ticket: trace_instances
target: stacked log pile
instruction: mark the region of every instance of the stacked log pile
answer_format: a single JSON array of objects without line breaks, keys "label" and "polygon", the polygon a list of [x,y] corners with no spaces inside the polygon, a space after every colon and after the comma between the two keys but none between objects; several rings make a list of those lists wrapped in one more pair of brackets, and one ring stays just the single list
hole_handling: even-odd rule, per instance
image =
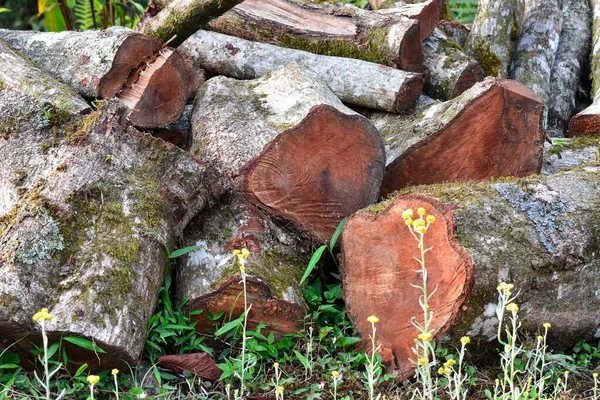
[{"label": "stacked log pile", "polygon": [[[492,335],[493,316],[488,313],[498,281],[511,280],[523,289],[524,326],[534,332],[536,324],[550,319],[558,332],[555,345],[594,335],[600,322],[581,309],[600,308],[600,296],[592,289],[600,285],[598,194],[600,182],[593,144],[572,142],[574,157],[560,162],[543,149],[546,136],[578,135],[596,133],[595,103],[571,119],[587,55],[591,10],[579,1],[481,1],[476,20],[465,40],[465,27],[438,23],[442,5],[441,0],[427,0],[408,5],[372,1],[373,10],[323,6],[290,0],[203,1],[153,0],[137,29],[112,28],[105,31],[48,33],[0,31],[0,349],[28,334],[34,344],[41,339],[29,316],[44,306],[56,316],[48,328],[52,337],[68,334],[93,340],[105,353],[70,348],[72,360],[103,369],[138,360],[168,257],[157,237],[169,248],[199,246],[181,259],[176,269],[177,297],[191,311],[225,312],[235,317],[244,311],[238,299],[242,286],[232,250],[250,249],[247,267],[250,327],[264,322],[277,337],[298,330],[305,310],[299,282],[315,244],[329,240],[342,218],[350,216],[341,238],[341,270],[348,313],[360,335],[369,336],[368,315],[378,314],[381,352],[387,367],[403,378],[412,375],[411,348],[416,332],[410,320],[419,313],[418,293],[413,287],[422,278],[413,263],[414,238],[404,225],[402,211],[424,207],[437,220],[428,231],[429,284],[437,288],[431,304],[435,314],[431,334],[436,338],[469,334],[483,349]],[[214,322],[195,312],[196,329],[204,334]],[[26,355],[30,341],[20,341],[13,349]],[[550,174],[539,177],[544,161]],[[596,78],[591,98],[598,99]],[[597,55],[590,68],[596,75]],[[176,358],[167,362],[177,370]]]}]

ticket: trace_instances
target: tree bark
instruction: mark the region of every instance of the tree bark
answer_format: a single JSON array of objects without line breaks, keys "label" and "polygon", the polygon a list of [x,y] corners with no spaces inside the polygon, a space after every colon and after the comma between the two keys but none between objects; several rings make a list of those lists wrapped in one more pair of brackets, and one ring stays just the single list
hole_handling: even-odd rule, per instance
[{"label": "tree bark", "polygon": [[600,0],[592,0],[592,40],[590,60],[590,65],[592,84],[592,89],[590,95],[594,103],[571,118],[568,131],[568,136],[577,136],[595,134],[600,130],[600,37]]},{"label": "tree bark", "polygon": [[287,49],[268,44],[253,42],[213,32],[199,31],[180,46],[179,50],[193,59],[202,68],[212,73],[224,75],[240,79],[252,79],[260,77],[286,64],[297,63],[315,72],[343,102],[390,112],[400,112],[410,107],[421,93],[424,82],[423,75],[395,69],[359,60],[338,57],[324,56],[293,49]]},{"label": "tree bark", "polygon": [[[409,359],[416,361],[418,357],[413,353],[414,341],[421,332],[411,323],[412,317],[424,327],[423,312],[419,304],[419,296],[424,294],[413,285],[422,285],[425,278],[431,298],[429,304],[434,315],[428,330],[436,338],[442,335],[453,323],[473,284],[474,267],[470,256],[458,245],[454,236],[454,222],[451,209],[426,196],[410,195],[397,198],[376,215],[361,211],[349,218],[342,233],[341,272],[347,312],[355,327],[363,338],[367,338],[373,329],[367,319],[371,315],[376,315],[380,322],[377,326],[377,345],[381,345],[380,353],[388,371],[395,373],[403,380],[413,375],[414,364]],[[421,207],[425,208],[429,215],[435,216],[435,222],[427,228],[425,248],[434,247],[425,255],[425,264],[428,272],[426,278],[421,275],[419,263],[413,257],[420,259],[418,244],[401,216],[406,209],[416,210]]]},{"label": "tree bark", "polygon": [[310,231],[322,238],[329,238],[342,218],[376,200],[384,166],[383,144],[375,127],[366,119],[344,106],[315,74],[303,67],[291,65],[276,70],[264,77],[251,81],[240,81],[223,77],[211,78],[197,94],[192,120],[194,140],[191,152],[215,168],[227,186],[243,190],[254,204],[297,225],[299,229]]},{"label": "tree bark", "polygon": [[409,18],[418,20],[420,24],[420,35],[421,41],[425,40],[433,31],[440,18],[441,11],[443,0],[427,0],[422,2],[413,4],[399,3],[393,3],[388,6],[385,1],[380,8],[374,8],[381,14],[392,14],[403,15]]},{"label": "tree bark", "polygon": [[513,81],[489,78],[450,101],[435,104],[418,113],[399,118],[381,113],[373,113],[369,117],[382,134],[386,147],[386,170],[382,185],[382,196],[409,185],[413,185],[470,180],[479,180],[503,176],[523,176],[539,172],[542,160],[544,135],[540,127],[540,119],[543,106],[539,98],[524,86]]},{"label": "tree bark", "polygon": [[163,48],[159,40],[137,34],[128,29],[120,27],[114,27],[103,31],[92,31],[80,32],[68,31],[57,33],[0,30],[0,39],[8,42],[11,46],[66,83],[70,85],[81,95],[91,98],[111,98],[117,94],[131,110],[128,117],[134,125],[144,128],[164,126],[177,119],[183,111],[193,79],[191,71],[180,55],[171,48]]},{"label": "tree bark", "polygon": [[465,25],[458,23],[450,21],[440,21],[437,26],[440,29],[454,42],[460,46],[461,48],[465,48],[466,39],[470,31]]},{"label": "tree bark", "polygon": [[[548,105],[551,73],[563,23],[561,8],[561,0],[526,0],[525,5],[523,19],[520,35],[514,54],[509,74],[510,78],[528,86],[532,91],[543,99],[544,105]],[[547,107],[542,118],[543,129],[547,128]]]},{"label": "tree bark", "polygon": [[[497,284],[503,281],[513,283],[520,294],[516,301],[520,309],[521,335],[535,337],[545,322],[551,323],[548,338],[548,346],[555,351],[570,351],[576,342],[583,339],[593,342],[598,336],[598,314],[590,311],[600,308],[600,297],[596,289],[600,286],[600,263],[598,257],[599,220],[597,209],[600,186],[600,170],[597,164],[545,176],[534,176],[516,180],[446,184],[414,187],[403,191],[432,196],[453,209],[456,241],[471,255],[476,270],[474,287],[458,315],[458,319],[441,341],[442,346],[459,346],[459,337],[466,335],[471,337],[469,353],[476,363],[497,363],[498,345],[496,338],[498,323],[494,312],[497,301]],[[394,293],[403,293],[399,287],[392,284],[390,276],[401,278],[406,275],[388,272],[389,258],[401,248],[396,240],[362,241],[349,229],[352,225],[349,219],[343,234],[344,261],[346,269],[351,268],[349,263],[361,258],[356,252],[348,255],[344,241],[346,237],[354,237],[354,249],[360,250],[370,262],[371,281],[382,281],[384,286],[373,286],[373,294],[361,293],[361,300],[392,287]],[[434,236],[428,239],[426,234],[426,247],[434,247],[426,256],[439,257],[443,254]],[[399,197],[390,204],[384,203],[372,208],[373,213],[382,209],[389,215]],[[382,318],[377,332],[388,330],[387,323],[401,324],[393,318],[389,321]],[[387,254],[386,262],[374,262],[370,254]],[[397,235],[403,221],[397,219],[389,234]],[[413,288],[407,287],[413,303],[418,301],[418,292]],[[433,269],[428,276],[434,277],[440,264],[427,261]],[[434,297],[444,293],[441,285]],[[367,219],[362,212],[356,218]],[[352,282],[345,281],[344,286],[353,286]],[[378,215],[370,218],[376,223]],[[369,331],[362,330],[365,338]]]},{"label": "tree bark", "polygon": [[559,44],[552,68],[548,99],[548,132],[550,136],[559,137],[565,137],[567,127],[575,109],[575,101],[577,89],[582,74],[582,70],[587,62],[589,51],[591,35],[591,10],[589,1],[563,0],[563,25]]},{"label": "tree bark", "polygon": [[478,3],[478,10],[470,32],[466,39],[465,48],[466,53],[473,57],[479,62],[487,76],[499,77],[504,78],[508,77],[508,70],[511,60],[511,33],[515,24],[514,7],[515,0],[480,0]]},{"label": "tree bark", "polygon": [[462,52],[458,45],[450,40],[442,30],[435,29],[431,35],[423,42],[424,64],[424,70],[426,78],[425,91],[431,96],[437,99],[444,100],[449,100],[461,94],[478,82],[482,81],[484,76],[484,72],[478,63]]},{"label": "tree bark", "polygon": [[143,34],[155,37],[164,42],[176,37],[173,42],[175,46],[179,45],[199,29],[208,23],[212,19],[221,15],[243,1],[243,0],[174,0],[167,3],[153,18],[147,19],[142,24],[138,24],[136,30]]},{"label": "tree bark", "polygon": [[[244,311],[243,297],[238,297],[243,288],[238,264],[234,264],[233,250],[247,248],[252,252],[246,264],[248,304],[252,304],[248,317],[248,325],[252,330],[261,322],[267,324],[266,333],[272,332],[278,337],[301,330],[304,313],[304,302],[299,283],[310,257],[311,242],[271,221],[269,217],[238,194],[232,194],[221,200],[216,207],[207,209],[196,217],[184,234],[184,244],[203,247],[184,256],[177,269],[177,299],[190,299],[186,306],[187,311],[204,310],[214,314],[223,311],[227,317],[238,318]],[[196,330],[203,335],[215,322],[206,318],[206,312],[191,317],[196,324]]]},{"label": "tree bark", "polygon": [[413,72],[421,72],[423,59],[420,37],[420,25],[418,21],[399,15],[385,15],[358,9],[324,7],[292,0],[246,0],[222,16],[210,22],[207,27],[210,30],[250,40],[270,43],[284,47],[295,48],[319,54],[359,59]]},{"label": "tree bark", "polygon": [[[63,341],[74,369],[86,362],[92,371],[126,367],[137,363],[145,342],[145,330],[155,307],[157,292],[162,283],[163,271],[168,262],[162,244],[144,233],[154,230],[172,248],[188,222],[205,204],[209,195],[205,187],[205,170],[187,153],[161,140],[120,125],[123,110],[115,107],[116,102],[111,102],[102,111],[60,122],[53,126],[38,127],[38,114],[22,114],[20,118],[11,120],[11,129],[0,142],[0,333],[2,348],[15,343],[10,349],[20,354],[23,361],[28,360],[32,343],[41,344],[41,332],[31,316],[45,306],[55,317],[45,324],[51,341],[58,342],[64,336],[78,336],[92,341],[107,353],[89,351]],[[29,99],[34,109],[37,100],[33,97]]]}]

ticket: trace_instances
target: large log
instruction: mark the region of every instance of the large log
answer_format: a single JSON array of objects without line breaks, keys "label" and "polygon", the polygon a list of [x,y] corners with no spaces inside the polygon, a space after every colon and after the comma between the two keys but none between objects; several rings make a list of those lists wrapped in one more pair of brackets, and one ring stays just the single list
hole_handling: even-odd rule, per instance
[{"label": "large log", "polygon": [[[252,252],[246,264],[248,303],[252,305],[248,318],[248,326],[252,329],[262,322],[268,325],[267,331],[272,332],[278,337],[301,330],[304,313],[304,302],[299,283],[310,257],[311,242],[273,222],[269,217],[238,194],[233,194],[222,199],[217,206],[206,209],[194,219],[184,234],[184,244],[201,246],[201,248],[184,256],[177,269],[177,300],[190,299],[186,304],[187,311],[204,310],[214,314],[224,312],[227,317],[238,318],[244,311],[243,298],[238,297],[243,288],[239,272],[239,265],[234,265],[233,250],[247,248]],[[208,319],[205,312],[191,317],[196,323],[196,330],[204,335],[215,322]]]},{"label": "large log", "polygon": [[399,70],[360,60],[319,55],[299,50],[283,48],[268,44],[250,41],[214,32],[198,31],[177,49],[192,58],[202,68],[212,73],[224,75],[240,79],[253,79],[263,76],[276,69],[290,63],[297,63],[315,72],[343,102],[390,112],[400,112],[410,107],[421,93],[424,82],[423,75]]},{"label": "large log", "polygon": [[[544,105],[548,105],[551,73],[563,23],[561,8],[561,0],[525,0],[524,6],[523,22],[509,73],[510,78],[527,86],[537,95],[542,98]],[[547,126],[547,108],[545,108],[542,123],[544,130]]]},{"label": "large log", "polygon": [[192,119],[193,141],[192,152],[217,170],[225,185],[244,191],[250,200],[259,207],[296,224],[299,229],[309,231],[323,238],[329,238],[342,218],[376,200],[383,172],[384,160],[383,144],[375,127],[366,119],[344,106],[314,73],[299,66],[290,65],[276,70],[265,77],[250,81],[240,81],[223,77],[212,78],[201,88],[196,98]]},{"label": "large log", "polygon": [[113,27],[104,31],[66,32],[41,32],[0,30],[0,38],[44,69],[55,75],[64,82],[70,85],[81,95],[90,98],[99,98],[108,99],[118,94],[131,111],[128,117],[135,125],[145,128],[163,126],[177,119],[183,111],[189,92],[189,86],[192,81],[192,72],[179,54],[171,48],[163,48],[160,40],[134,33],[128,29],[120,27]]},{"label": "large log", "polygon": [[358,9],[325,7],[293,0],[246,0],[222,16],[212,21],[207,25],[207,29],[250,40],[266,42],[284,47],[296,48],[318,54],[360,59],[413,72],[421,72],[423,57],[420,38],[420,23],[416,20],[394,14],[385,15]]},{"label": "large log", "polygon": [[[24,363],[31,359],[29,350],[42,343],[39,326],[32,321],[33,314],[46,306],[55,317],[45,325],[51,342],[59,342],[63,336],[78,336],[92,341],[107,353],[91,351],[63,342],[74,369],[87,362],[92,372],[137,364],[145,342],[145,331],[154,308],[168,258],[161,243],[145,233],[149,231],[157,232],[172,249],[190,219],[206,204],[207,196],[204,168],[187,153],[161,140],[120,125],[125,110],[116,107],[117,102],[110,102],[104,109],[83,117],[75,116],[54,126],[39,127],[37,113],[22,113],[18,119],[10,119],[11,128],[0,142],[0,327],[0,348],[19,353]],[[11,96],[12,89],[3,88],[0,92],[3,99],[19,100],[22,111],[37,107],[37,97]]]},{"label": "large log", "polygon": [[515,0],[480,0],[478,3],[478,9],[471,29],[464,45],[466,53],[474,57],[480,64],[485,72],[486,76],[500,77],[504,78],[508,77],[508,70],[511,60],[511,34],[514,28],[515,23],[514,6]]},{"label": "large log", "polygon": [[548,135],[555,137],[565,137],[566,129],[575,109],[575,101],[577,89],[583,70],[586,64],[589,52],[591,35],[591,9],[589,1],[563,0],[563,24],[560,39],[552,69],[548,94]]},{"label": "large log", "polygon": [[414,114],[399,117],[375,111],[368,116],[382,134],[386,148],[386,170],[382,185],[382,196],[410,185],[485,179],[503,176],[523,176],[539,172],[542,161],[544,134],[540,127],[542,103],[527,87],[513,81],[494,78],[488,78],[452,100],[434,104]]},{"label": "large log", "polygon": [[428,95],[441,100],[449,100],[461,94],[478,82],[482,81],[484,77],[484,73],[480,65],[461,50],[459,46],[448,38],[444,32],[439,29],[435,29],[427,39],[422,43],[424,56],[424,70],[426,78],[425,89]]},{"label": "large log", "polygon": [[600,32],[600,0],[591,0],[593,21],[592,26],[592,39],[590,61],[590,65],[592,84],[592,89],[590,95],[593,100],[592,105],[575,115],[569,122],[568,135],[573,136],[596,134],[600,131]]},{"label": "large log", "polygon": [[[386,1],[382,1],[380,7],[372,7],[376,10],[379,9],[378,13],[383,14],[389,14],[387,13],[402,15],[419,21],[420,25],[420,35],[421,41],[425,40],[433,31],[440,18],[443,0],[427,0],[413,4],[409,4],[402,2],[396,2],[388,5]],[[370,1],[371,5],[375,4],[375,1]]]},{"label": "large log", "polygon": [[[598,337],[598,313],[589,311],[600,308],[600,263],[598,249],[599,215],[596,211],[600,189],[600,170],[597,165],[547,175],[493,182],[476,182],[413,187],[405,191],[434,197],[453,209],[454,233],[457,242],[471,255],[475,269],[475,284],[454,324],[443,338],[442,345],[456,345],[463,334],[471,337],[470,355],[477,362],[497,363],[497,322],[494,310],[497,299],[497,284],[510,281],[520,293],[516,301],[520,308],[521,334],[535,336],[544,322],[552,323],[547,342],[553,350],[570,351],[577,341],[584,339],[594,342]],[[376,330],[384,346],[391,347],[378,333],[389,332],[396,326],[410,326],[409,320],[399,321],[392,315],[404,315],[405,306],[417,303],[419,292],[408,284],[417,278],[409,272],[399,274],[398,269],[415,269],[414,260],[408,260],[409,266],[389,261],[402,259],[406,252],[412,255],[416,247],[412,238],[406,239],[413,248],[404,249],[405,243],[399,237],[404,226],[397,213],[407,206],[414,208],[420,204],[407,203],[402,196],[357,214],[348,220],[342,235],[342,255],[344,275],[359,277],[356,281],[344,280],[344,289],[348,294],[356,286],[363,288],[360,297],[345,296],[352,319],[358,321],[357,325],[363,337],[368,337],[369,329],[359,322],[364,316],[351,313],[369,298],[379,302],[373,312],[377,315],[391,315],[389,319],[381,318]],[[431,267],[431,289],[435,288],[436,271],[451,269],[434,234],[428,240],[426,235],[426,245],[433,248],[426,255],[426,264]],[[431,302],[446,300],[445,286],[440,285]],[[367,268],[371,275],[360,275],[361,268]],[[404,362],[404,355],[396,356],[396,363]],[[390,308],[384,308],[385,298]],[[388,220],[396,213],[393,223]],[[395,343],[403,339],[395,336]]]}]

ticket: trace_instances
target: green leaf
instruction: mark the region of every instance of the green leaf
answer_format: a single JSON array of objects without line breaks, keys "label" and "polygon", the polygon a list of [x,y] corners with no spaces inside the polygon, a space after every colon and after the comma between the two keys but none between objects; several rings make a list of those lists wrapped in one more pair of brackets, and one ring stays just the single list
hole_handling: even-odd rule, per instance
[{"label": "green leaf", "polygon": [[338,238],[342,231],[345,224],[347,220],[347,217],[344,217],[335,230],[330,241],[330,248],[332,249],[334,248]]},{"label": "green leaf", "polygon": [[69,9],[73,9],[75,5],[76,1],[77,0],[66,0],[66,5]]},{"label": "green leaf", "polygon": [[312,371],[312,367],[306,357],[296,350],[294,350],[294,352],[299,361],[300,361],[306,370],[308,370]]},{"label": "green leaf", "polygon": [[87,369],[88,365],[89,364],[85,363],[79,367],[75,373],[74,377],[76,377],[80,375]]},{"label": "green leaf", "polygon": [[320,259],[326,247],[325,245],[321,245],[315,252],[312,256],[310,261],[302,278],[299,284],[300,285],[302,285],[308,277]]},{"label": "green leaf", "polygon": [[361,340],[360,338],[356,337],[344,337],[338,342],[340,346],[344,347],[352,345],[360,342]]},{"label": "green leaf", "polygon": [[68,336],[64,336],[63,339],[82,348],[100,353],[106,353],[104,350],[99,347],[93,342],[87,339],[78,337]]},{"label": "green leaf", "polygon": [[58,349],[59,345],[59,343],[54,343],[54,344],[50,346],[47,350],[46,355],[47,359],[51,359],[54,355]]},{"label": "green leaf", "polygon": [[224,324],[220,329],[215,332],[215,336],[221,336],[230,331],[237,328],[242,326],[242,323],[240,319],[235,319],[237,320],[234,320]]},{"label": "green leaf", "polygon": [[0,369],[15,369],[21,367],[17,364],[2,364],[1,366],[0,364]]},{"label": "green leaf", "polygon": [[1,7],[0,8],[0,13],[9,12],[11,12],[11,10],[7,8]]},{"label": "green leaf", "polygon": [[331,326],[327,326],[322,328],[319,330],[319,338],[322,339],[328,335],[333,329],[333,327]]},{"label": "green leaf", "polygon": [[169,258],[171,259],[179,257],[193,251],[201,249],[205,249],[204,248],[203,246],[193,245],[195,246],[190,246],[180,249],[176,250],[170,254],[169,253]]}]

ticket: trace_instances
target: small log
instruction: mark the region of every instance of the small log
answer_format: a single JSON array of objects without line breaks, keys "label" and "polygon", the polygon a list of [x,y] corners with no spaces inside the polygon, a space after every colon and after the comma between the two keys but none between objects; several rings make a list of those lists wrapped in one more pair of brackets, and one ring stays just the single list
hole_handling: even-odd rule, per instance
[{"label": "small log", "polygon": [[431,96],[437,99],[444,100],[449,100],[461,94],[478,82],[483,81],[484,73],[480,65],[464,53],[457,44],[453,42],[439,29],[435,29],[431,35],[423,42],[425,82],[425,91]]},{"label": "small log", "polygon": [[422,285],[422,276],[419,264],[414,258],[420,255],[417,243],[403,219],[401,214],[408,209],[425,208],[429,215],[435,216],[435,222],[427,229],[425,247],[434,249],[426,253],[425,262],[427,269],[427,286],[430,293],[435,289],[429,304],[434,315],[429,330],[435,339],[440,337],[453,323],[473,284],[474,269],[470,256],[458,245],[454,236],[454,223],[451,210],[430,197],[415,195],[399,196],[375,216],[363,211],[355,214],[349,218],[342,233],[341,264],[344,297],[347,307],[347,312],[355,327],[363,338],[367,338],[372,329],[367,319],[370,315],[376,315],[381,322],[377,325],[376,345],[381,345],[380,353],[388,371],[397,374],[400,380],[406,379],[413,375],[414,364],[410,361],[417,358],[413,352],[414,341],[420,332],[410,323],[413,317],[423,326],[423,312],[419,304],[420,292],[412,285]]},{"label": "small log", "polygon": [[[596,210],[600,185],[600,170],[597,164],[545,176],[535,176],[496,182],[471,182],[413,187],[404,191],[433,197],[453,209],[456,241],[471,255],[476,270],[474,287],[461,310],[455,323],[446,333],[440,344],[444,346],[460,346],[459,337],[470,336],[469,355],[475,363],[496,365],[498,361],[497,320],[494,310],[497,303],[497,285],[503,281],[515,284],[514,293],[520,293],[516,301],[519,305],[520,337],[536,337],[542,329],[542,323],[549,322],[552,326],[548,335],[548,346],[555,351],[571,351],[577,340],[598,341],[598,313],[589,311],[600,309],[600,268],[598,248],[600,217]],[[345,236],[352,237],[359,254],[343,255],[344,263],[354,262],[362,257],[371,262],[368,267],[372,273],[370,282],[382,282],[383,286],[365,286],[359,298],[362,303],[367,296],[382,296],[388,286],[393,294],[412,295],[412,302],[417,302],[418,291],[409,287],[406,292],[388,282],[391,278],[404,276],[396,272],[378,274],[378,270],[388,271],[392,254],[400,248],[397,240],[387,240],[358,242],[360,236],[347,229],[352,226],[349,219],[341,240],[345,249]],[[425,245],[434,247],[426,256],[440,257],[440,246],[431,239],[426,239]],[[376,332],[387,331],[386,324],[401,324],[394,317],[389,320],[381,318]],[[396,220],[395,225],[384,233],[391,235],[401,228],[402,220]],[[389,213],[385,203],[372,207],[373,212],[380,210]],[[385,262],[375,264],[376,255],[387,254]],[[432,270],[428,275],[432,280],[437,274]],[[442,267],[426,260],[435,269]],[[379,215],[369,217],[376,222]],[[437,293],[445,294],[440,286]],[[365,338],[369,331],[362,331]],[[345,281],[344,286],[353,284]]]},{"label": "small log", "polygon": [[423,57],[420,38],[420,23],[416,20],[393,14],[385,15],[358,9],[325,7],[293,0],[246,0],[222,16],[212,21],[207,25],[207,29],[250,40],[265,42],[284,47],[295,48],[319,54],[359,59],[413,72],[418,72],[422,70]]},{"label": "small log", "polygon": [[195,32],[206,24],[212,19],[221,15],[244,0],[174,0],[160,4],[154,4],[156,8],[163,6],[163,8],[150,19],[146,19],[136,27],[136,30],[143,34],[155,37],[163,41],[167,41],[175,37],[173,42],[175,46],[179,45]]},{"label": "small log", "polygon": [[210,355],[206,353],[193,353],[189,354],[165,355],[157,359],[157,364],[164,368],[168,368],[178,373],[189,371],[195,376],[213,382],[217,381],[221,376],[223,372],[216,364]]},{"label": "small log", "polygon": [[159,40],[135,33],[128,29],[120,27],[113,27],[103,31],[88,31],[82,32],[66,31],[61,33],[0,30],[0,39],[6,41],[14,48],[46,70],[54,74],[61,80],[70,85],[80,94],[85,97],[106,99],[118,95],[132,112],[127,117],[134,125],[144,128],[164,126],[177,119],[183,111],[193,77],[191,72],[181,56],[171,48],[162,48],[162,44]]},{"label": "small log", "polygon": [[563,25],[559,44],[552,68],[548,98],[548,132],[550,136],[559,137],[564,137],[568,123],[574,113],[577,88],[582,74],[582,68],[587,64],[591,35],[591,10],[589,1],[563,0]]},{"label": "small log", "polygon": [[421,41],[425,40],[433,31],[440,18],[441,11],[443,0],[428,0],[413,4],[407,4],[403,2],[396,2],[387,7],[384,2],[379,8],[372,7],[380,13],[385,15],[389,13],[406,16],[406,17],[418,20],[420,23],[420,35]]},{"label": "small log", "polygon": [[[248,317],[248,325],[252,330],[261,322],[269,326],[262,332],[272,333],[280,338],[285,334],[297,332],[302,326],[302,320],[305,314],[303,298],[299,283],[310,257],[311,242],[275,223],[265,214],[237,193],[223,197],[217,206],[205,210],[194,219],[184,234],[184,245],[201,245],[201,249],[184,255],[177,269],[177,300],[189,299],[185,306],[187,311],[204,310],[214,314],[224,312],[227,317],[238,318],[244,311],[243,297],[238,296],[243,290],[238,263],[234,264],[233,250],[247,248],[252,252],[246,264],[248,304],[252,304]],[[207,318],[206,313],[190,316],[200,334],[205,334],[216,323]]]},{"label": "small log", "polygon": [[585,168],[597,165],[600,160],[598,149],[600,149],[600,136],[582,136],[578,137],[561,139],[561,145],[556,144],[552,145],[546,142],[544,148],[544,159],[541,174],[547,175],[555,173],[560,171],[577,168]]},{"label": "small log", "polygon": [[392,112],[400,112],[411,106],[422,91],[424,80],[423,75],[399,70],[360,60],[319,55],[299,50],[282,48],[273,45],[249,41],[213,32],[199,31],[178,47],[180,51],[195,60],[200,67],[212,73],[224,75],[240,79],[252,79],[260,77],[286,64],[297,63],[316,73],[342,101],[364,107]]},{"label": "small log", "polygon": [[568,135],[573,137],[576,136],[596,134],[600,131],[600,37],[600,0],[591,0],[593,21],[592,26],[592,39],[590,61],[590,65],[592,84],[592,89],[590,95],[594,102],[591,105],[571,118],[568,128]]},{"label": "small log", "polygon": [[468,27],[463,24],[458,23],[450,21],[440,21],[437,26],[440,29],[454,42],[462,48],[464,48],[467,37],[470,31]]},{"label": "small log", "polygon": [[386,145],[386,170],[382,185],[382,195],[385,196],[394,191],[412,185],[469,180],[479,180],[503,176],[522,176],[540,172],[542,160],[544,135],[539,125],[543,106],[539,98],[524,86],[513,81],[494,78],[489,78],[473,87],[454,99],[446,102],[434,104],[417,114],[398,118],[385,113],[373,113],[369,117],[382,134]]},{"label": "small log", "polygon": [[478,3],[478,8],[476,16],[466,40],[464,47],[467,54],[473,57],[479,62],[487,76],[506,78],[508,77],[508,70],[511,60],[511,35],[515,22],[513,1],[499,0],[480,0]]},{"label": "small log", "polygon": [[344,106],[314,73],[300,66],[290,65],[277,69],[265,77],[250,81],[240,81],[223,77],[212,78],[203,86],[196,97],[192,120],[193,140],[192,153],[215,168],[227,186],[242,190],[254,204],[297,225],[298,229],[308,231],[326,239],[330,237],[342,218],[376,200],[384,166],[383,144],[375,127],[366,119]]},{"label": "small log", "polygon": [[[513,59],[509,73],[510,78],[527,86],[537,95],[542,98],[544,105],[548,105],[551,73],[563,23],[561,8],[561,0],[526,0],[524,9],[523,22],[518,42],[513,55]],[[543,129],[547,128],[547,107],[542,118]]]}]

